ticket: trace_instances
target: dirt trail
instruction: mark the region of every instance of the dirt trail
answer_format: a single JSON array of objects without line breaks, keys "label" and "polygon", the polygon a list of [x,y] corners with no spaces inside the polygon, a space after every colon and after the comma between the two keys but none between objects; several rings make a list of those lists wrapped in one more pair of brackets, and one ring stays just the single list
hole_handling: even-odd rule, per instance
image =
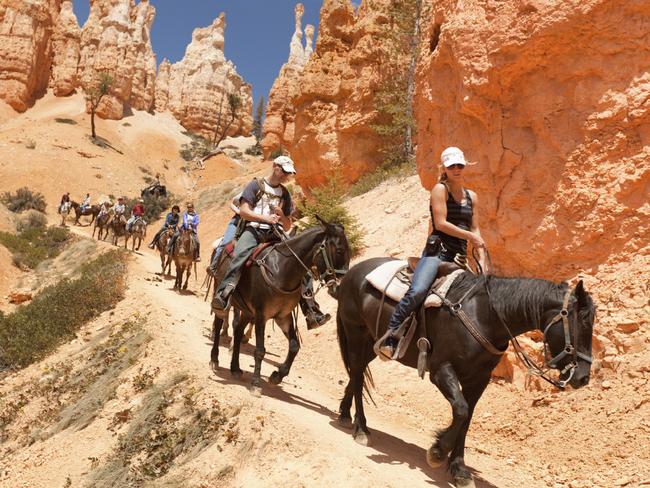
[{"label": "dirt trail", "polygon": [[[221,371],[218,376],[213,375],[208,366],[211,343],[209,339],[212,317],[199,289],[202,279],[191,278],[188,292],[180,294],[172,290],[173,280],[159,278],[160,265],[158,256],[146,249],[135,253],[129,279],[129,296],[138,297],[142,307],[152,311],[148,322],[160,321],[155,340],[167,348],[153,349],[152,353],[160,357],[160,365],[178,368],[199,378],[201,388],[213,390],[220,397],[235,401],[250,402],[272,418],[267,424],[275,441],[284,448],[280,451],[275,450],[262,454],[257,462],[251,458],[240,470],[231,486],[279,486],[290,480],[300,486],[334,486],[337,482],[347,486],[449,486],[449,477],[443,468],[434,470],[425,462],[425,452],[432,440],[433,432],[447,423],[440,414],[449,410],[445,401],[438,398],[435,407],[438,411],[438,419],[420,419],[420,429],[413,429],[412,424],[417,414],[401,403],[387,403],[376,392],[377,409],[367,404],[367,414],[372,436],[372,447],[359,446],[351,437],[351,432],[338,426],[336,422],[339,401],[347,378],[341,364],[333,321],[317,332],[306,332],[302,318],[299,323],[303,345],[290,374],[279,388],[264,383],[262,398],[253,398],[248,391],[253,365],[252,346],[242,348],[242,369],[246,372],[242,381],[232,380],[228,369],[230,357],[227,347],[221,347],[220,354]],[[466,462],[476,471],[476,487],[515,486],[525,480],[526,486],[542,486],[526,475],[506,466],[507,473],[500,473],[491,457],[468,448]],[[262,370],[263,379],[267,378],[283,360],[288,345],[280,330],[269,323],[267,327],[267,353]],[[334,315],[336,303],[323,293],[319,297],[325,309]],[[417,373],[398,366],[399,370],[398,382],[407,375],[413,380]],[[73,228],[75,233],[88,236],[90,228]],[[278,420],[284,428],[268,425]],[[424,387],[433,394],[431,384]],[[278,443],[278,436],[287,441]]]}]

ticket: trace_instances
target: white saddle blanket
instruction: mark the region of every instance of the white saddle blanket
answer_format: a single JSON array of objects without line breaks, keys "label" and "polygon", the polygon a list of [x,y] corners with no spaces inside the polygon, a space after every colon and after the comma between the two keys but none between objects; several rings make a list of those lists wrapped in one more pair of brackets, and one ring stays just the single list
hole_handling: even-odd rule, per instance
[{"label": "white saddle blanket", "polygon": [[[401,260],[395,260],[383,264],[368,274],[366,278],[370,284],[383,293],[386,289],[386,296],[396,301],[401,300],[408,290],[410,283],[399,278],[398,272],[408,267],[408,262]],[[464,270],[457,270],[446,276],[436,288],[436,291],[444,297],[450,288],[453,282]],[[434,294],[429,294],[424,303],[425,308],[434,307],[439,307],[443,304],[441,298]]]}]

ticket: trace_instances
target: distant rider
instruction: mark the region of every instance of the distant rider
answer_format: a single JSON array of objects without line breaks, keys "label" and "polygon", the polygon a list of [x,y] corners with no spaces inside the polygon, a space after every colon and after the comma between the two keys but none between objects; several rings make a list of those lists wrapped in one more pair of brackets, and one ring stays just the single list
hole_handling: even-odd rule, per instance
[{"label": "distant rider", "polygon": [[180,208],[178,205],[174,205],[171,210],[166,217],[165,222],[158,232],[155,235],[149,245],[150,250],[155,248],[160,237],[163,233],[169,229],[173,229],[175,232],[179,223],[180,217]]}]

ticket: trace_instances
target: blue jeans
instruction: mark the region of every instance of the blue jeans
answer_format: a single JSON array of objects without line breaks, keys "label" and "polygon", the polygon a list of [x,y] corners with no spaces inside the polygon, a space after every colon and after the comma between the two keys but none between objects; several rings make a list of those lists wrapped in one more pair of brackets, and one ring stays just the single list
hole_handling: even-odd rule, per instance
[{"label": "blue jeans", "polygon": [[397,305],[390,319],[388,328],[395,332],[408,316],[419,308],[424,301],[432,284],[436,277],[439,266],[442,261],[440,257],[434,256],[421,258],[416,267],[410,288]]},{"label": "blue jeans", "polygon": [[237,229],[238,219],[237,217],[233,217],[229,222],[226,229],[222,239],[220,243],[217,247],[211,265],[211,267],[215,268],[221,254],[226,244],[233,240]]}]

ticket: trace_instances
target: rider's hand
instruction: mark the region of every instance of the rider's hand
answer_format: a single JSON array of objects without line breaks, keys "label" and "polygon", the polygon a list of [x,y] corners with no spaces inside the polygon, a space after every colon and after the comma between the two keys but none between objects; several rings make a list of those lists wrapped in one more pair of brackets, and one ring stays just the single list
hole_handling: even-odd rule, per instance
[{"label": "rider's hand", "polygon": [[481,248],[485,247],[485,243],[481,236],[477,234],[473,233],[470,233],[470,237],[469,239],[471,242],[474,248]]},{"label": "rider's hand", "polygon": [[280,220],[280,216],[276,214],[272,214],[272,215],[266,217],[266,223],[270,224],[271,225],[276,225]]},{"label": "rider's hand", "polygon": [[276,215],[280,217],[284,217],[284,214],[281,208],[277,206],[273,205],[271,205],[270,208],[272,212]]}]

